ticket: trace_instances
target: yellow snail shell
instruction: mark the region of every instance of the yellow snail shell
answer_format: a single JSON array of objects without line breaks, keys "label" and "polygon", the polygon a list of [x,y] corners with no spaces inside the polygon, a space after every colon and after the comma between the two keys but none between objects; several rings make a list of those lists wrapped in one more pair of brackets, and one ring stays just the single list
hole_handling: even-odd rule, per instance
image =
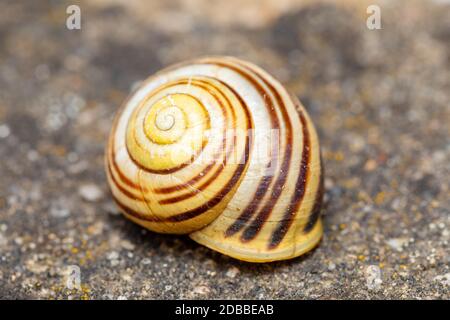
[{"label": "yellow snail shell", "polygon": [[231,57],[206,57],[169,67],[146,80],[127,100],[115,118],[108,144],[106,155],[107,176],[113,197],[123,213],[131,220],[153,231],[162,233],[187,234],[198,243],[235,258],[253,262],[264,262],[293,258],[311,250],[319,241],[322,235],[322,224],[319,216],[323,190],[323,181],[319,143],[316,131],[306,111],[297,98],[289,94],[281,84],[265,71],[250,63]]}]

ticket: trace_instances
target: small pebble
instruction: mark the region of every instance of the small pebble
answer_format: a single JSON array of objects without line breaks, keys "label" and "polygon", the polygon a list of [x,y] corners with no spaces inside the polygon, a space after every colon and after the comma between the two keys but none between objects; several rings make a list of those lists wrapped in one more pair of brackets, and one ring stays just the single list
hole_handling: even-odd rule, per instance
[{"label": "small pebble", "polygon": [[435,277],[434,280],[439,282],[443,285],[446,286],[450,286],[450,273],[446,273],[446,274],[438,276]]},{"label": "small pebble", "polygon": [[193,290],[192,293],[200,295],[205,295],[209,293],[210,291],[210,290],[207,286],[201,285],[200,286],[196,286]]},{"label": "small pebble", "polygon": [[226,276],[230,278],[235,278],[239,273],[240,272],[238,268],[234,266],[233,266],[229,268],[226,273]]},{"label": "small pebble", "polygon": [[120,243],[122,247],[123,248],[127,250],[130,250],[131,251],[135,249],[135,245],[129,241],[127,240],[122,240]]},{"label": "small pebble", "polygon": [[118,266],[120,262],[119,260],[119,256],[118,252],[114,251],[112,251],[107,255],[107,259],[110,260],[110,263],[112,267],[114,267]]},{"label": "small pebble", "polygon": [[377,291],[377,290],[381,289],[382,280],[381,277],[381,271],[379,267],[375,265],[369,265],[366,269],[365,273],[366,279],[366,284],[369,290]]},{"label": "small pebble", "polygon": [[403,247],[407,246],[409,239],[405,238],[398,238],[394,239],[390,239],[386,241],[387,244],[394,249],[400,252],[404,251],[403,250]]},{"label": "small pebble", "polygon": [[331,262],[331,263],[328,264],[328,270],[330,271],[334,271],[336,269],[336,265],[335,264]]},{"label": "small pebble", "polygon": [[107,256],[107,259],[110,260],[114,260],[119,258],[119,256],[118,252],[114,251],[110,252]]},{"label": "small pebble", "polygon": [[0,233],[0,248],[6,246],[8,241],[7,242],[7,238]]},{"label": "small pebble", "polygon": [[89,166],[88,162],[83,160],[78,162],[77,162],[72,165],[68,167],[68,172],[71,174],[78,174],[86,170]]},{"label": "small pebble", "polygon": [[85,184],[87,185],[82,185],[78,190],[81,197],[86,201],[91,202],[95,202],[99,200],[103,197],[103,193],[101,189],[95,185],[93,184]]},{"label": "small pebble", "polygon": [[110,263],[112,267],[114,267],[118,266],[120,262],[118,261],[120,260],[111,260]]},{"label": "small pebble", "polygon": [[50,215],[56,218],[65,218],[69,216],[71,211],[66,208],[62,208],[58,206],[52,206],[50,210]]}]

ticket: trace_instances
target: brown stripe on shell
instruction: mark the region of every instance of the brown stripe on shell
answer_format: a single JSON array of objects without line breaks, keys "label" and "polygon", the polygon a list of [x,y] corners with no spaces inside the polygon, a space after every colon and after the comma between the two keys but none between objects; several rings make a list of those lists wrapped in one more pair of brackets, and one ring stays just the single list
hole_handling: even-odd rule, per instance
[{"label": "brown stripe on shell", "polygon": [[[109,150],[106,157],[106,167],[110,177],[116,187],[125,195],[134,200],[139,201],[143,201],[143,194],[149,190],[145,186],[141,186],[135,183],[123,174],[117,164],[115,154],[114,139],[116,132],[116,126],[118,118],[117,116],[114,120],[113,127],[109,140]],[[121,182],[135,190],[139,192],[139,196],[130,191],[126,188],[121,185],[117,179],[112,169],[113,166]],[[123,110],[122,109],[118,114],[120,116]]]},{"label": "brown stripe on shell", "polygon": [[153,192],[157,194],[165,194],[184,189],[200,180],[213,168],[216,163],[217,158],[220,156],[220,153],[216,153],[212,162],[205,167],[199,174],[191,179],[187,182],[182,184],[170,186],[168,187],[157,188],[153,189]]},{"label": "brown stripe on shell", "polygon": [[246,151],[244,155],[240,161],[244,161],[244,164],[239,164],[237,170],[233,176],[225,186],[216,195],[213,199],[195,209],[176,215],[169,217],[165,220],[172,222],[177,222],[187,220],[195,217],[203,213],[212,208],[221,202],[223,198],[227,195],[239,180],[247,165],[248,158],[249,152],[249,146],[248,142],[249,138],[247,136]]},{"label": "brown stripe on shell", "polygon": [[[123,173],[118,166],[116,161],[115,146],[114,137],[116,133],[116,126],[114,123],[113,128],[113,129],[110,135],[110,148],[111,152],[109,153],[110,155],[110,159],[115,172],[117,173],[121,181],[128,186],[134,189],[141,190],[140,186],[139,185],[135,183],[125,175]],[[146,187],[144,191],[147,191]]]},{"label": "brown stripe on shell", "polygon": [[128,197],[134,200],[142,200],[142,199],[141,195],[137,195],[131,192],[127,189],[121,186],[118,182],[113,173],[109,164],[107,164],[107,169],[110,177],[114,184],[121,192],[122,193]]},{"label": "brown stripe on shell", "polygon": [[322,158],[320,155],[320,164],[321,162],[320,169],[320,179],[317,192],[316,193],[313,207],[311,213],[305,226],[303,230],[303,233],[307,233],[311,231],[319,219],[322,206],[322,202],[324,193],[324,172]]},{"label": "brown stripe on shell", "polygon": [[[224,169],[226,160],[231,154],[236,144],[236,136],[234,136],[234,140],[232,144],[227,145],[227,137],[225,132],[220,150],[224,147],[228,149],[226,155],[224,159],[224,163],[218,166],[218,168],[211,177],[210,177],[204,182],[199,186],[195,187],[195,189],[189,192],[176,196],[160,200],[159,203],[162,204],[171,204],[188,199],[196,195],[209,186],[219,175]],[[208,91],[211,95],[215,97],[217,102],[220,104],[224,119],[228,119],[228,114],[227,109],[217,96],[212,91]],[[232,127],[234,127],[236,122],[236,114],[228,98],[226,98],[224,94],[220,93],[223,98],[224,96],[228,106],[232,111]],[[211,85],[214,89],[218,90],[218,88],[212,85]],[[215,162],[217,159],[215,156]],[[218,152],[221,153],[221,151]]]},{"label": "brown stripe on shell", "polygon": [[301,163],[300,172],[296,182],[295,189],[287,210],[285,211],[283,219],[279,222],[277,227],[272,234],[272,236],[268,248],[273,249],[279,245],[284,238],[288,231],[298,210],[304,196],[306,189],[309,171],[310,162],[310,154],[311,152],[309,132],[307,128],[307,121],[301,110],[298,110],[302,126],[303,142],[302,158]]},{"label": "brown stripe on shell", "polygon": [[[286,125],[286,149],[284,153],[282,165],[282,172],[275,182],[273,190],[273,195],[259,212],[257,216],[250,225],[246,228],[241,236],[241,241],[246,242],[254,239],[263,226],[267,219],[270,215],[277,201],[281,195],[282,189],[287,179],[292,153],[291,145],[292,143],[292,126],[285,106],[283,100],[278,92],[261,74],[247,66],[237,62],[235,62],[243,68],[255,74],[270,90],[276,99]],[[274,177],[269,173],[264,176],[259,185],[252,201],[243,212],[230,227],[226,230],[225,235],[230,236],[238,232],[244,227],[254,214],[261,203],[262,199],[266,193],[271,182]],[[240,69],[228,64],[222,62],[218,63],[214,61],[217,64],[231,69],[237,72],[251,82],[258,90],[265,102],[268,96],[262,86],[249,75],[252,73],[245,73]],[[273,121],[273,115],[275,114],[273,101],[270,98],[270,106],[266,103],[271,115]],[[276,160],[277,156],[271,158]]]},{"label": "brown stripe on shell", "polygon": [[292,132],[292,124],[290,119],[284,102],[278,91],[262,75],[248,67],[248,69],[253,71],[269,88],[271,92],[275,95],[279,108],[281,111],[286,128],[286,145],[281,166],[281,172],[276,181],[272,189],[272,194],[270,198],[253,221],[244,231],[241,237],[242,242],[249,241],[255,238],[260,231],[270,215],[276,203],[281,195],[282,191],[287,179],[291,164],[293,135]]},{"label": "brown stripe on shell", "polygon": [[[240,231],[252,217],[260,205],[262,199],[267,191],[268,188],[273,179],[273,175],[269,172],[260,181],[251,203],[247,206],[233,224],[226,229],[225,236],[227,237],[231,236]],[[266,101],[267,94],[263,87],[253,78],[249,74],[244,72],[237,67],[223,62],[213,60],[206,63],[209,63],[228,68],[233,70],[249,81],[258,91],[263,98],[270,116],[272,129],[279,129],[279,121],[277,117],[276,112],[274,109],[273,102],[270,98],[270,102]],[[270,162],[267,166],[269,171],[272,165],[276,166],[278,158],[278,148],[275,146],[272,151],[273,156],[270,160]]]},{"label": "brown stripe on shell", "polygon": [[[179,222],[193,218],[207,211],[222,201],[222,200],[235,185],[240,178],[247,165],[251,148],[250,145],[250,140],[248,136],[246,137],[245,152],[241,159],[240,163],[232,178],[210,201],[194,209],[172,216],[165,218],[157,218],[142,214],[128,207],[115,197],[114,198],[120,208],[127,214],[146,221],[157,222]],[[235,94],[236,98],[240,101],[247,116],[247,123],[249,128],[252,128],[252,123],[251,116],[245,103],[242,98],[238,95],[236,91],[220,80],[215,79],[225,85]]]},{"label": "brown stripe on shell", "polygon": [[161,220],[152,216],[146,215],[143,214],[129,207],[123,203],[113,194],[112,195],[113,199],[119,208],[125,213],[136,218],[147,221],[152,222],[161,222]]},{"label": "brown stripe on shell", "polygon": [[[191,179],[185,183],[177,185],[166,187],[156,188],[151,191],[157,194],[163,194],[170,193],[176,191],[181,190],[188,187],[202,179],[214,166],[216,164],[217,160],[221,154],[221,152],[217,152],[213,157],[213,161],[206,166],[199,174]],[[200,86],[194,82],[198,82],[210,85],[217,89],[218,88],[206,82],[198,79],[192,80],[191,81],[187,80],[181,80],[177,81],[174,85],[183,84],[188,84],[203,88],[204,89],[209,92],[205,86]],[[222,143],[221,149],[225,145],[226,139]],[[216,101],[218,101],[217,99],[216,97]]]},{"label": "brown stripe on shell", "polygon": [[[170,192],[181,190],[197,182],[202,178],[217,164],[217,160],[221,153],[219,152],[214,155],[213,162],[203,169],[202,172],[185,183],[168,187],[159,188],[152,190],[156,193],[172,193]],[[253,123],[252,118],[247,105],[240,95],[230,86],[226,83],[221,80],[215,78],[211,78],[211,79],[220,83],[233,93],[233,94],[240,104],[245,113],[247,122],[247,128],[249,129],[253,128]],[[208,181],[203,185],[196,188],[196,189],[189,193],[176,197],[175,202],[187,199],[189,194],[193,195],[197,194],[199,190],[202,190],[213,181],[209,178]],[[235,112],[231,102],[228,97],[224,94],[215,86],[208,82],[197,79],[194,81],[199,81],[209,85],[216,89],[227,102],[227,105],[229,105],[233,115],[233,119],[237,119],[236,118]],[[229,150],[225,158],[223,165],[226,165],[226,160],[231,154],[232,150]],[[223,166],[220,166],[219,168],[219,172],[215,172],[215,176],[223,170]],[[236,146],[236,137],[234,134],[234,140],[233,142]],[[170,202],[166,202],[165,198],[162,203],[172,203]],[[211,77],[204,76],[204,78],[209,78]]]},{"label": "brown stripe on shell", "polygon": [[171,204],[179,202],[190,198],[196,195],[201,192],[209,186],[217,177],[223,171],[224,167],[222,165],[218,167],[218,168],[210,178],[206,181],[191,191],[180,195],[168,198],[157,201],[161,204]]},{"label": "brown stripe on shell", "polygon": [[113,196],[116,202],[121,209],[127,214],[135,217],[145,221],[158,222],[179,222],[191,219],[211,209],[222,201],[223,198],[228,194],[238,181],[247,166],[249,151],[250,153],[249,139],[247,136],[246,143],[245,152],[241,159],[241,161],[235,173],[232,178],[228,182],[212,199],[198,207],[182,213],[168,217],[164,218],[156,218],[144,215],[130,208],[124,204],[118,199]]},{"label": "brown stripe on shell", "polygon": [[[111,142],[111,161],[115,170],[119,176],[122,181],[133,188],[143,192],[144,193],[148,192],[148,189],[144,186],[136,184],[123,174],[116,162],[115,157],[114,138],[113,138]],[[171,86],[182,84],[187,84],[189,80],[180,80],[176,82],[171,83],[163,87],[168,88]],[[132,199],[139,201],[143,201],[146,199],[142,196],[144,195],[140,196],[133,195]],[[160,87],[156,92],[152,92],[149,98],[164,89]],[[121,191],[126,190],[119,186],[116,179],[114,180]],[[131,160],[141,169],[143,168],[138,164],[130,157]],[[114,130],[112,135],[110,136],[114,137],[115,131],[116,126],[113,125]],[[205,86],[200,86],[203,88]],[[194,86],[198,85],[193,84]],[[148,170],[143,170],[146,171]]]}]

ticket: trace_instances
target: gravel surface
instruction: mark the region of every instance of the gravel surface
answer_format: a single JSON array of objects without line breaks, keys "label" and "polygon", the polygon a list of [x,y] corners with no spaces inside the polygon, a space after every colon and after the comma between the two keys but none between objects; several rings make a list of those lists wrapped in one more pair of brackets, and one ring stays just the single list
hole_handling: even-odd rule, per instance
[{"label": "gravel surface", "polygon": [[[65,28],[66,7],[78,1],[2,1],[0,7],[0,298],[77,299],[166,299],[171,298],[382,299],[450,299],[449,209],[450,143],[450,4],[446,1],[370,1],[381,6],[382,30],[367,30],[367,2],[363,1],[283,1],[81,1],[82,29],[69,31]],[[200,246],[186,237],[154,234],[128,221],[120,215],[110,196],[104,173],[103,152],[114,113],[132,89],[150,74],[168,64],[207,54],[228,54],[255,62],[276,76],[304,103],[319,131],[326,173],[324,218],[325,234],[320,246],[312,252],[294,260],[267,264],[243,263]]]}]

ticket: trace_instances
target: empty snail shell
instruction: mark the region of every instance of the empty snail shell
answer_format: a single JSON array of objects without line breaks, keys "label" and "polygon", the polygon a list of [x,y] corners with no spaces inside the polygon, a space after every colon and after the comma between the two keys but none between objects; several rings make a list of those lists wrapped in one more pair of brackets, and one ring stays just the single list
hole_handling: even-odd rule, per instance
[{"label": "empty snail shell", "polygon": [[318,137],[313,124],[304,108],[295,96],[290,95],[282,85],[264,70],[250,63],[231,57],[206,57],[172,66],[150,77],[129,97],[115,118],[109,140],[106,155],[107,176],[114,199],[126,217],[150,230],[162,233],[187,234],[198,243],[235,258],[253,262],[264,262],[293,258],[311,250],[319,241],[323,233],[320,212],[323,190],[323,177]]}]

